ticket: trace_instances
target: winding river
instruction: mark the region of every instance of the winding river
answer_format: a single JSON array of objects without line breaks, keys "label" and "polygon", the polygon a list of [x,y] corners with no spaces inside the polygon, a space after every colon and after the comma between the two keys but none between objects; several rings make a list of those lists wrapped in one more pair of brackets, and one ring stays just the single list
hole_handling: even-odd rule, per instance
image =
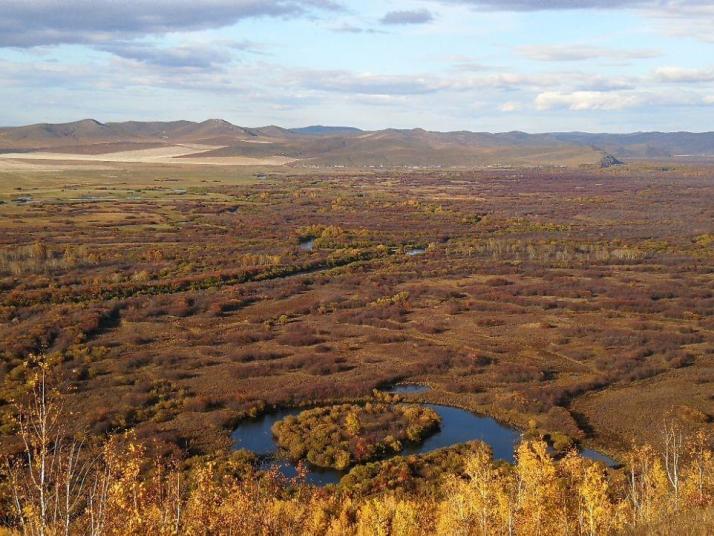
[{"label": "winding river", "polygon": [[[515,450],[521,434],[516,430],[500,424],[492,418],[478,416],[458,408],[433,404],[422,404],[437,412],[441,418],[440,430],[418,445],[407,445],[400,455],[421,454],[473,440],[482,440],[490,445],[495,459],[513,462]],[[288,408],[269,413],[255,419],[242,422],[232,434],[234,448],[250,450],[266,459],[262,468],[278,467],[283,474],[288,477],[296,476],[296,467],[290,462],[274,458],[278,450],[271,431],[274,423],[288,416],[300,413],[304,408]],[[309,483],[320,486],[337,483],[347,472],[310,466],[306,479]],[[391,387],[387,392],[406,394],[416,394],[425,392],[430,389],[426,386],[412,385],[399,385]],[[600,461],[610,466],[618,465],[615,461],[595,451],[587,449],[582,451],[583,456]]]}]

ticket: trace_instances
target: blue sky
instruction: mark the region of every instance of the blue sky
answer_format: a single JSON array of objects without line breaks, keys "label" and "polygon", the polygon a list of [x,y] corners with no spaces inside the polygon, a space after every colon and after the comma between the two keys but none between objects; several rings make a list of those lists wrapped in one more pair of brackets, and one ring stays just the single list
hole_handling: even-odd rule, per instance
[{"label": "blue sky", "polygon": [[90,116],[101,121],[223,118],[244,126],[275,124],[291,127],[312,124],[352,125],[367,129],[420,127],[435,130],[505,131],[518,129],[533,132],[575,130],[621,132],[645,130],[714,130],[714,3],[701,0],[417,0],[371,1],[335,0],[0,0],[0,125],[71,121]]}]

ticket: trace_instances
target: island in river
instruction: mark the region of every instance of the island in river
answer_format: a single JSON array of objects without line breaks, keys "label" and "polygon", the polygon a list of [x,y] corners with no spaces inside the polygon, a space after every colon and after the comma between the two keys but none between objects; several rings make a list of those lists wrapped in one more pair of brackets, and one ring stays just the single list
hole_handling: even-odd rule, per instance
[{"label": "island in river", "polygon": [[344,470],[352,466],[399,453],[409,444],[418,444],[439,429],[441,419],[438,413],[432,409],[420,405],[368,403],[364,405],[343,404],[305,410],[296,415],[290,415],[275,423],[272,428],[277,443],[291,461],[305,459],[314,466]]}]

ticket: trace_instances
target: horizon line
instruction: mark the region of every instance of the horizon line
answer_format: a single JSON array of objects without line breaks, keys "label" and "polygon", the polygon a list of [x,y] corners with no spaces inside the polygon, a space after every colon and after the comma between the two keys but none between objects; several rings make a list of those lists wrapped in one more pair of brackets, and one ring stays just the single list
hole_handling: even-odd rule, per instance
[{"label": "horizon line", "polygon": [[693,134],[714,134],[714,130],[695,131],[691,130],[645,130],[614,132],[610,131],[561,130],[539,131],[530,131],[517,129],[500,131],[474,130],[465,129],[451,130],[432,130],[421,127],[387,127],[376,129],[370,129],[349,125],[330,125],[319,123],[315,123],[299,126],[283,126],[271,123],[259,126],[244,126],[222,118],[208,118],[200,121],[184,119],[160,120],[145,120],[129,119],[117,121],[101,121],[92,117],[85,117],[74,121],[56,122],[40,122],[10,125],[0,125],[1,130],[47,125],[48,126],[60,126],[91,121],[103,125],[119,124],[132,122],[137,123],[167,123],[186,122],[196,124],[206,123],[212,121],[220,121],[239,128],[255,130],[273,127],[289,131],[311,128],[353,129],[365,132],[378,132],[390,130],[401,131],[422,131],[430,133],[450,134],[456,133],[491,134],[503,134],[520,133],[531,135],[563,134],[620,135],[651,134],[676,134],[680,133]]}]

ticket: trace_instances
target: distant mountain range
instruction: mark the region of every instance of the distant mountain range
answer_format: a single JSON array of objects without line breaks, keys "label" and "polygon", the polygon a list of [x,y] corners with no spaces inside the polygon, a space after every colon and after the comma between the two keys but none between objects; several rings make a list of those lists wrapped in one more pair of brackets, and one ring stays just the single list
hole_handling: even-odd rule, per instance
[{"label": "distant mountain range", "polygon": [[61,124],[39,124],[17,127],[0,128],[0,152],[50,151],[64,153],[101,154],[122,151],[185,144],[206,145],[199,157],[257,157],[282,156],[307,164],[357,166],[465,166],[504,163],[515,164],[593,164],[612,165],[627,159],[670,158],[679,156],[702,157],[714,156],[714,132],[704,133],[675,132],[671,133],[596,134],[577,132],[530,134],[522,132],[493,133],[464,131],[448,132],[434,132],[421,129],[366,131],[351,127],[311,126],[303,128],[286,129],[276,126],[253,128],[240,127],[218,118],[197,123],[189,121],[101,123],[91,118],[77,122]]}]

